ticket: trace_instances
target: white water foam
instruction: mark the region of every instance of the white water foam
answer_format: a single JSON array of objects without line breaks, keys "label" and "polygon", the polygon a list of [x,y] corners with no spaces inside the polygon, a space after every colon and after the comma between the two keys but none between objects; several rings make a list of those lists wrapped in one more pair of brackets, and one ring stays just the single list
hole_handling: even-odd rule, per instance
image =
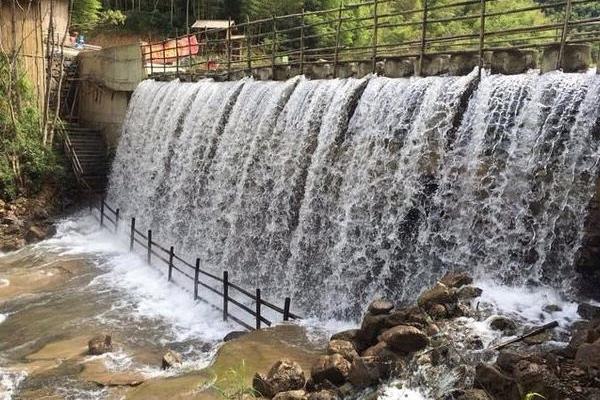
[{"label": "white water foam", "polygon": [[427,396],[420,390],[416,390],[404,387],[399,381],[394,381],[387,386],[383,388],[383,392],[381,394],[378,398],[380,400],[429,400],[432,398]]},{"label": "white water foam", "polygon": [[0,312],[0,324],[4,322],[7,318],[7,315],[5,314],[1,314]]},{"label": "white water foam", "polygon": [[23,371],[18,371],[4,368],[0,368],[0,400],[11,400],[16,393],[19,386],[27,376],[27,373]]}]

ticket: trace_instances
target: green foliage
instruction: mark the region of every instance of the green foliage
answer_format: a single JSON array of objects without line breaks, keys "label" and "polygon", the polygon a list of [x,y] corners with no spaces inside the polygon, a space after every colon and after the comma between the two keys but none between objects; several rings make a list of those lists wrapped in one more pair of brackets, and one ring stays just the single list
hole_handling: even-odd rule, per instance
[{"label": "green foliage", "polygon": [[55,175],[60,172],[55,154],[43,145],[41,134],[41,119],[39,109],[30,84],[18,67],[12,69],[5,57],[0,62],[0,197],[7,200],[13,199],[21,194],[27,194],[39,190],[44,179],[51,175]]},{"label": "green foliage", "polygon": [[87,32],[93,29],[97,24],[100,18],[100,12],[102,8],[102,4],[100,0],[73,0],[72,13],[72,28],[81,32]]},{"label": "green foliage", "polygon": [[237,367],[229,369],[223,377],[217,379],[217,382],[212,385],[213,389],[218,392],[220,397],[227,400],[242,400],[242,399],[258,397],[256,391],[251,386],[247,385],[245,378],[248,374],[246,369],[246,365],[243,360],[242,363]]},{"label": "green foliage", "polygon": [[532,400],[541,399],[545,400],[547,398],[537,393],[532,392],[525,394],[524,400]]},{"label": "green foliage", "polygon": [[118,27],[124,26],[128,17],[119,10],[111,10],[111,9],[103,11],[99,14],[98,25],[105,28]]}]

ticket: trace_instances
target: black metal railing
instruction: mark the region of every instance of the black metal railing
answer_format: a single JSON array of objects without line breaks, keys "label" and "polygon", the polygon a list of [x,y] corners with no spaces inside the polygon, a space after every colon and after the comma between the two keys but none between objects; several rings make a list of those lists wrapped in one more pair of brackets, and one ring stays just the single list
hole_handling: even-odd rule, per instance
[{"label": "black metal railing", "polygon": [[[175,253],[174,246],[166,247],[153,240],[153,232],[149,229],[145,234],[136,227],[136,218],[132,217],[130,221],[129,238],[129,249],[132,253],[137,249],[141,248],[145,251],[146,261],[150,266],[156,259],[167,266],[167,281],[172,282],[174,270],[193,282],[193,295],[194,299],[208,304],[222,313],[224,321],[231,320],[249,330],[259,329],[264,326],[271,326],[273,322],[264,315],[263,306],[273,313],[282,315],[282,321],[296,320],[302,318],[290,311],[291,303],[290,297],[285,297],[282,308],[266,300],[262,296],[260,287],[250,291],[230,281],[229,271],[223,271],[221,277],[203,269],[202,270],[200,258],[196,258],[195,263],[190,263]],[[92,200],[90,204],[90,213],[96,208],[99,213],[98,217],[101,228],[107,228],[117,235],[120,226],[122,217],[119,208],[113,209],[103,198],[96,202]],[[254,318],[253,325],[234,315],[230,309],[230,304],[240,311]],[[207,296],[202,296],[200,289],[201,288],[221,298],[222,304],[216,304]]]}]

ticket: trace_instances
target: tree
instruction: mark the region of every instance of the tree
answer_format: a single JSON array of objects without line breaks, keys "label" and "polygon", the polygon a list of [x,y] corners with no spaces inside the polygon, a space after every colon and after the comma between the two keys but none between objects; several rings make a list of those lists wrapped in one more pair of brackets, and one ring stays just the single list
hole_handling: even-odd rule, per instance
[{"label": "tree", "polygon": [[102,9],[102,4],[100,0],[76,0],[73,2],[72,19],[72,28],[81,32],[87,32],[92,30],[98,22],[100,17],[100,12]]}]

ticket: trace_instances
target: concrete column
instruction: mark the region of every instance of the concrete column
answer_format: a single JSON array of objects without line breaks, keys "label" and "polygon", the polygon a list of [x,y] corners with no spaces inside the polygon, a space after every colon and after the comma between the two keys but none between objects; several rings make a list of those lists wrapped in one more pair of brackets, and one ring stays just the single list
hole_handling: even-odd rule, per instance
[{"label": "concrete column", "polygon": [[492,55],[491,68],[492,73],[508,75],[520,74],[525,72],[528,70],[537,68],[537,61],[539,57],[539,53],[535,50],[528,50],[511,49],[507,50],[494,51]]},{"label": "concrete column", "polygon": [[385,60],[384,65],[384,69],[383,73],[385,77],[395,78],[408,77],[414,75],[415,62],[415,58],[391,58]]},{"label": "concrete column", "polygon": [[[587,44],[569,44],[565,46],[563,60],[563,72],[584,72],[588,70],[592,63],[591,49],[591,45]],[[544,73],[556,70],[556,67],[560,49],[560,45],[557,44],[546,47],[543,52],[541,67],[541,72]]]}]

